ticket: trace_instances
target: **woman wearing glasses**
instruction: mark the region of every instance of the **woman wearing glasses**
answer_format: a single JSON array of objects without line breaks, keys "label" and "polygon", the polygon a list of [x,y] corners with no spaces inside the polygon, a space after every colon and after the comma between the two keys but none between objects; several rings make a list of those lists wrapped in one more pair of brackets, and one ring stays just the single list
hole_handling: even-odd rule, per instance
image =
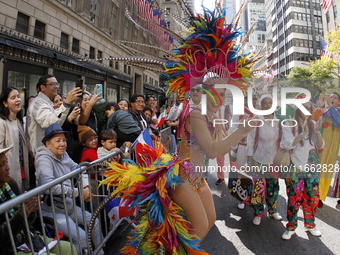
[{"label": "woman wearing glasses", "polygon": [[177,204],[183,209],[186,217],[189,221],[194,232],[201,241],[205,237],[209,230],[213,225],[216,219],[215,207],[210,189],[205,180],[205,166],[206,160],[215,158],[220,155],[228,153],[233,146],[237,146],[238,142],[248,134],[253,129],[247,126],[238,128],[237,130],[225,139],[218,141],[213,140],[215,129],[213,123],[216,114],[220,109],[225,98],[226,93],[226,89],[220,88],[215,88],[215,84],[219,83],[224,84],[226,80],[214,78],[215,74],[209,72],[199,91],[190,91],[194,102],[195,102],[201,92],[207,95],[207,114],[203,115],[198,107],[192,109],[190,113],[185,120],[181,137],[180,149],[178,155],[180,159],[190,158],[188,165],[184,171],[180,172],[180,177],[184,182],[174,189],[170,189],[169,193]]},{"label": "woman wearing glasses", "polygon": [[[321,119],[317,122],[311,120],[310,116],[304,114],[300,109],[295,109],[294,118],[297,123],[297,126],[292,128],[288,127],[283,127],[282,132],[283,130],[281,148],[288,150],[292,150],[291,159],[291,168],[294,170],[288,174],[285,179],[288,199],[287,214],[288,222],[286,225],[286,229],[281,238],[288,241],[296,231],[298,218],[297,213],[301,205],[304,215],[304,224],[307,230],[314,236],[321,236],[321,232],[316,228],[314,215],[319,201],[319,189],[318,185],[319,179],[319,174],[317,170],[319,161],[319,151],[324,147],[324,141],[321,136],[320,130],[321,124]],[[310,112],[312,112],[312,102],[308,102],[302,105]]]}]

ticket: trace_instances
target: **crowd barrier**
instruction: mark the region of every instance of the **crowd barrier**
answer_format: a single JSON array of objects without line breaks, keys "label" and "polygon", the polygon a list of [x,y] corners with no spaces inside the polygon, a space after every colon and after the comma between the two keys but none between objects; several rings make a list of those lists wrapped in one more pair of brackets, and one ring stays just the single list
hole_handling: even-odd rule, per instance
[{"label": "crowd barrier", "polygon": [[171,151],[172,147],[171,149],[171,142],[170,138],[171,134],[171,127],[167,127],[163,129],[160,132],[161,137],[161,141],[165,148],[167,152]]},{"label": "crowd barrier", "polygon": [[[87,162],[81,163],[77,169],[59,178],[35,188],[5,202],[0,205],[0,215],[20,204],[23,206],[25,201],[35,196],[38,196],[39,205],[39,209],[37,213],[37,218],[33,226],[40,231],[46,245],[47,245],[50,232],[58,233],[58,227],[56,223],[55,210],[56,203],[67,208],[65,196],[60,196],[58,201],[51,198],[51,195],[46,195],[42,197],[43,194],[51,194],[52,187],[59,184],[63,185],[64,181],[71,179],[73,188],[79,187],[79,195],[77,198],[73,197],[73,210],[76,210],[76,206],[80,206],[84,223],[82,227],[86,233],[86,247],[82,247],[81,254],[92,254],[96,255],[105,245],[121,222],[125,220],[129,220],[129,218],[120,219],[118,223],[113,227],[107,213],[103,210],[104,206],[103,201],[107,202],[115,198],[111,196],[112,188],[107,190],[107,186],[102,186],[98,189],[98,180],[102,179],[102,173],[106,171],[107,167],[106,161],[110,161],[110,159],[116,155],[115,151],[105,157],[88,163]],[[92,181],[92,188],[89,184],[90,192],[95,195],[91,197],[89,202],[85,202],[83,198],[83,186],[81,174],[96,174],[96,179]],[[100,232],[103,234],[104,239],[100,246],[94,248],[92,231],[94,224],[99,221]],[[41,203],[46,203],[49,198],[53,216],[49,218],[43,217]],[[6,222],[9,235],[13,249],[17,255],[13,234],[11,231],[10,222],[7,212],[6,215]],[[92,213],[92,218],[90,222],[85,221],[85,211]],[[27,220],[27,216],[24,209],[25,229],[29,232],[29,224]],[[69,219],[67,213],[65,213],[67,221],[67,231],[70,233]],[[57,246],[60,251],[59,235],[56,235],[58,242]],[[47,246],[45,246],[46,254],[51,254]],[[32,241],[29,235],[28,242],[32,248]],[[71,238],[67,239],[68,242],[73,243]],[[28,254],[39,254],[33,251]],[[67,236],[71,236],[67,233],[63,233]],[[79,230],[77,238],[79,239]],[[76,224],[78,225],[77,219]]]}]

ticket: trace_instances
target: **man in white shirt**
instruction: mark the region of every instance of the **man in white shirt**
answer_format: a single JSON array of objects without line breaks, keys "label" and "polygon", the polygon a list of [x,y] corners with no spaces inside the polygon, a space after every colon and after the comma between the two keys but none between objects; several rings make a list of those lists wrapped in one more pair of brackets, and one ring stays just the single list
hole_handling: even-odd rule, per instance
[{"label": "man in white shirt", "polygon": [[203,92],[201,85],[198,85],[190,89],[189,95],[189,99],[187,99],[187,103],[184,107],[184,103],[186,100],[185,94],[179,94],[176,98],[176,103],[172,106],[169,114],[167,119],[171,120],[175,120],[178,119],[181,113],[185,107],[189,106],[190,110],[194,108],[199,108],[200,106],[202,96]]},{"label": "man in white shirt", "polygon": [[33,156],[35,156],[36,150],[42,143],[42,139],[44,136],[45,129],[53,123],[58,123],[61,127],[64,122],[68,114],[71,104],[75,102],[82,93],[81,88],[76,87],[69,92],[67,96],[62,105],[58,108],[54,110],[53,104],[53,100],[59,89],[59,84],[56,79],[54,75],[50,75],[48,74],[40,78],[37,84],[37,89],[39,92],[38,94],[31,103],[28,108],[27,115],[27,134],[30,144],[30,149]]}]

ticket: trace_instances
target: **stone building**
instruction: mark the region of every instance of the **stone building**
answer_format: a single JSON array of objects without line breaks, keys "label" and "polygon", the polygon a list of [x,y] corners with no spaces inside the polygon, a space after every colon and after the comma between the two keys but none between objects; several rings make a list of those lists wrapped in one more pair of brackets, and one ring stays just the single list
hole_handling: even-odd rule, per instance
[{"label": "stone building", "polygon": [[[131,4],[132,0],[14,0],[0,0],[0,79],[3,87],[14,86],[18,88],[23,98],[36,95],[36,84],[40,76],[48,73],[56,76],[60,85],[60,92],[65,95],[74,87],[78,78],[83,79],[88,91],[92,93],[96,84],[104,84],[104,96],[107,101],[115,101],[122,98],[129,99],[133,93],[152,94],[158,97],[163,94],[164,89],[160,86],[158,69],[142,64],[138,65],[128,61],[120,61],[127,57],[139,57],[142,51],[151,56],[161,59],[163,54],[157,48],[145,47],[141,44],[161,46],[153,35],[142,29],[142,25],[146,22],[138,17],[139,10],[138,4]],[[160,1],[152,1],[157,8]],[[128,42],[141,43],[134,45]]]}]

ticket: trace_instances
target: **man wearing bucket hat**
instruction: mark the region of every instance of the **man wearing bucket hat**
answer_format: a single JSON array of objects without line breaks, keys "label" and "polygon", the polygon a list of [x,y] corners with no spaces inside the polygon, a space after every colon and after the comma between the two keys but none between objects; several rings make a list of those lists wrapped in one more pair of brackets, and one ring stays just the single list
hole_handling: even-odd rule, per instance
[{"label": "man wearing bucket hat", "polygon": [[[7,211],[9,218],[12,233],[16,247],[26,247],[27,250],[29,246],[21,246],[25,243],[23,238],[25,229],[25,225],[23,224],[25,215],[23,210],[25,209],[29,225],[32,225],[36,217],[36,212],[38,209],[38,201],[36,197],[32,197],[24,202],[25,207],[18,205]],[[0,149],[0,203],[10,200],[21,194],[20,190],[15,180],[11,178],[9,174],[10,170],[6,154],[9,150],[13,148],[12,146]],[[0,237],[2,241],[0,248],[0,254],[9,255],[14,253],[10,238],[9,239],[8,227],[6,221],[5,213],[0,215]],[[50,254],[60,254],[71,255],[76,252],[74,247],[72,244],[73,253],[69,242],[64,241],[60,241],[61,250],[59,250],[58,244],[49,250]],[[18,254],[28,254],[22,251],[19,251]],[[48,239],[49,243],[51,240],[49,237]]]},{"label": "man wearing bucket hat", "polygon": [[[90,223],[92,215],[86,211],[83,218],[83,213],[81,208],[73,204],[73,197],[78,197],[80,193],[79,188],[75,188],[72,184],[72,180],[68,179],[61,184],[58,184],[50,189],[53,195],[54,207],[48,204],[48,201],[42,205],[42,215],[48,217],[56,219],[58,229],[63,231],[66,237],[71,238],[77,249],[79,254],[83,248],[87,247],[86,242],[87,238],[86,233],[78,224],[87,225]],[[66,151],[66,146],[67,148],[65,133],[69,133],[61,128],[59,124],[55,123],[45,129],[45,135],[42,140],[43,145],[38,148],[36,153],[35,162],[37,181],[37,186],[50,182],[73,171],[79,167],[69,156]],[[103,240],[98,219],[94,225],[93,242],[97,248]],[[90,197],[88,186],[88,177],[86,174],[82,174],[82,183],[84,188],[82,192],[84,196],[84,201],[89,201]],[[64,198],[66,201],[66,208],[64,208]],[[46,196],[47,200],[51,196]],[[64,224],[68,221],[68,224]]]}]

